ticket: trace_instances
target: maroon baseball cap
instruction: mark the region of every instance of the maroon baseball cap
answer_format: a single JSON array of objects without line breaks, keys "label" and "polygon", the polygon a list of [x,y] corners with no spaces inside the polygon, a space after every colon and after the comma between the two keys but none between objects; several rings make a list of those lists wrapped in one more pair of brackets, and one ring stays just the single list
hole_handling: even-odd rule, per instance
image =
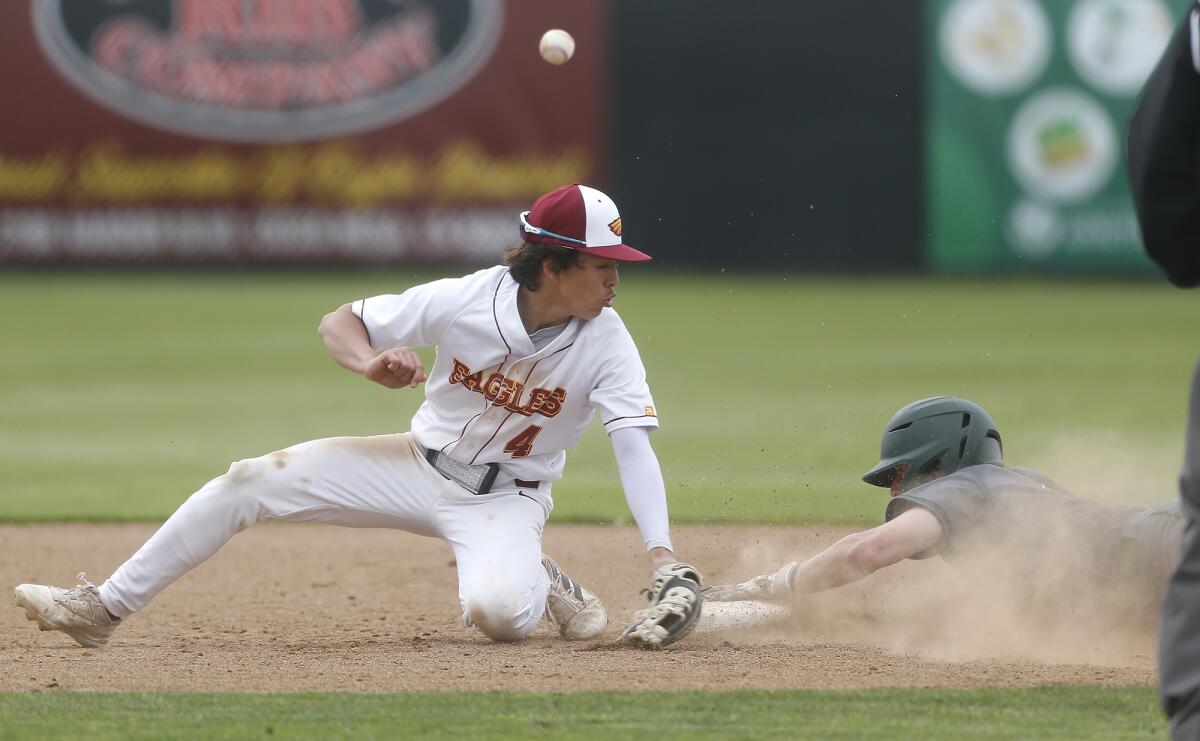
[{"label": "maroon baseball cap", "polygon": [[578,252],[601,258],[625,262],[639,262],[651,260],[650,256],[622,243],[622,222],[615,203],[605,194],[595,189],[576,183],[571,183],[544,194],[535,201],[530,211],[524,212],[519,216],[521,236],[526,242],[552,244],[570,248]]}]

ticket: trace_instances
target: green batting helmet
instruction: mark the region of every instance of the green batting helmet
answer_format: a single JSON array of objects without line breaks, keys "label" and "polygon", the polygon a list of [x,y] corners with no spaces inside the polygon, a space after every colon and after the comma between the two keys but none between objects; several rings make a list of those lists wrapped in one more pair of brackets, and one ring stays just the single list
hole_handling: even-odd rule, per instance
[{"label": "green batting helmet", "polygon": [[886,425],[881,444],[880,462],[862,477],[866,483],[886,488],[891,487],[896,470],[902,465],[907,466],[899,489],[906,491],[934,474],[942,476],[969,466],[986,463],[1002,464],[1002,442],[994,422],[988,413],[975,403],[954,397],[941,396],[921,400],[908,404],[897,412]]}]

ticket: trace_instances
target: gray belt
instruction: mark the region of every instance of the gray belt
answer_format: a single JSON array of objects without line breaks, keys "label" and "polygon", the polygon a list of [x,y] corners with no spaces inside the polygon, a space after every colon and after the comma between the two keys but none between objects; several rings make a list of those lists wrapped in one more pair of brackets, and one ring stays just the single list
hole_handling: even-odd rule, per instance
[{"label": "gray belt", "polygon": [[[432,449],[427,449],[425,455],[428,462],[445,478],[455,482],[474,494],[481,495],[489,493],[498,475],[500,468],[496,462],[478,465],[470,465],[459,462],[444,454]],[[513,482],[520,488],[538,489],[541,481],[517,480]]]}]

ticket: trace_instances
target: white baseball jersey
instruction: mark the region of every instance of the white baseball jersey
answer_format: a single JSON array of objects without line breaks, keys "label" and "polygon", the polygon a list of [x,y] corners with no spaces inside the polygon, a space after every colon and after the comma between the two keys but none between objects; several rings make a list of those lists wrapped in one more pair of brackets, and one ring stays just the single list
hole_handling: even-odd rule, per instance
[{"label": "white baseball jersey", "polygon": [[630,426],[658,427],[657,416],[637,347],[616,312],[608,307],[594,320],[571,319],[560,335],[538,351],[525,330],[517,306],[518,285],[505,266],[496,266],[461,278],[440,280],[414,287],[399,295],[383,295],[354,302],[351,309],[366,325],[372,346],[379,351],[397,346],[437,346],[436,359],[426,384],[426,399],[412,420],[411,430],[419,443],[467,464],[499,463],[506,477],[551,482],[561,478],[566,458],[564,450],[578,443],[597,409],[607,433]]}]

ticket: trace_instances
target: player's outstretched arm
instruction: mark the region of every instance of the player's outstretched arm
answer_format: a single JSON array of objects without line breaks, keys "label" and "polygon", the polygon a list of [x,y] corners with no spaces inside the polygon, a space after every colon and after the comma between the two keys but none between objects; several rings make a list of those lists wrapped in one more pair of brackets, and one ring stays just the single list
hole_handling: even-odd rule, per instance
[{"label": "player's outstretched arm", "polygon": [[377,355],[371,345],[368,332],[361,319],[352,312],[350,305],[346,304],[324,316],[318,328],[318,333],[331,357],[341,366],[388,388],[396,389],[416,386],[427,378],[419,357],[407,347],[395,347]]},{"label": "player's outstretched arm", "polygon": [[856,581],[892,564],[919,554],[936,546],[943,536],[941,524],[933,514],[926,509],[914,507],[884,524],[869,530],[849,535],[805,561],[789,563],[774,573],[757,576],[738,584],[716,586],[704,591],[705,598],[714,601],[787,600],[799,595],[833,588]]},{"label": "player's outstretched arm", "polygon": [[866,531],[852,534],[798,565],[791,579],[792,592],[796,594],[816,592],[854,582],[900,561],[919,554],[936,546],[943,536],[941,524],[933,514],[926,509],[914,507],[884,524]]}]

